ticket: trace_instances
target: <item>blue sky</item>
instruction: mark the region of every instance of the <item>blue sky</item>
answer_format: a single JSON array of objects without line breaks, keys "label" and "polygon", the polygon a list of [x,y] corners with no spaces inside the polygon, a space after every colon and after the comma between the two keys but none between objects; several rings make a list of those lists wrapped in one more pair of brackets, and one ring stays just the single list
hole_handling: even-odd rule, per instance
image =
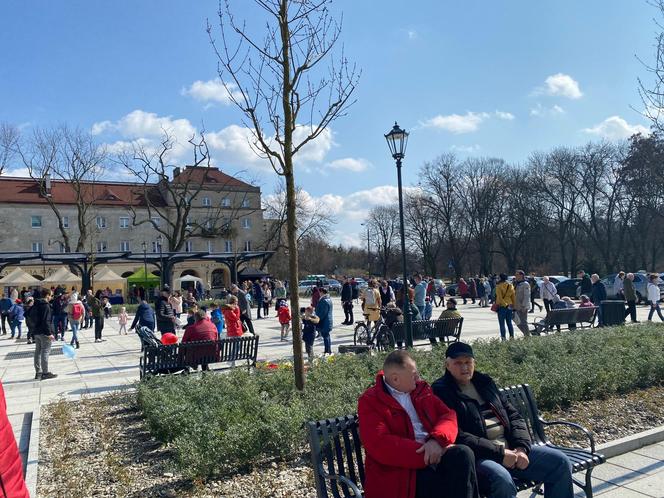
[{"label": "blue sky", "polygon": [[[406,184],[416,184],[418,168],[441,153],[455,151],[461,158],[470,155],[495,156],[520,164],[532,151],[602,139],[618,140],[649,125],[633,108],[640,108],[636,77],[648,76],[636,56],[651,62],[656,29],[652,19],[656,12],[643,0],[561,0],[542,2],[527,0],[478,1],[421,0],[407,3],[390,0],[335,0],[333,9],[344,14],[342,38],[347,56],[363,70],[354,105],[347,116],[332,124],[331,134],[311,147],[297,169],[297,182],[315,199],[321,199],[338,218],[332,241],[360,245],[360,224],[371,205],[395,201],[396,172],[383,137],[395,120],[411,133],[404,170]],[[32,126],[47,126],[63,122],[96,132],[100,140],[113,146],[137,139],[153,140],[163,126],[181,138],[204,125],[210,136],[216,164],[228,173],[241,172],[258,181],[265,194],[272,192],[276,178],[247,149],[238,112],[224,101],[215,82],[217,65],[205,31],[206,17],[214,23],[217,1],[133,0],[63,0],[57,1],[1,0],[0,13],[0,120],[20,125],[27,133]],[[253,15],[249,0],[231,0],[238,18]],[[184,148],[174,162],[186,160]]]}]

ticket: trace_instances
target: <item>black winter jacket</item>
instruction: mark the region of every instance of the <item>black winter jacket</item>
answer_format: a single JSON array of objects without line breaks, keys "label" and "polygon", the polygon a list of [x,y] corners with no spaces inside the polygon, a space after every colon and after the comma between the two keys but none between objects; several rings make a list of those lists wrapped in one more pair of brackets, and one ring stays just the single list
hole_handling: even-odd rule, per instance
[{"label": "black winter jacket", "polygon": [[[486,438],[486,429],[479,403],[475,400],[462,393],[452,375],[447,370],[445,375],[437,380],[432,385],[433,391],[445,404],[456,412],[459,432],[456,440],[456,444],[464,444],[472,449],[477,459],[489,459],[502,464],[504,456],[504,447],[498,443]],[[529,454],[531,442],[526,423],[518,412],[500,393],[494,381],[487,375],[475,371],[472,380],[473,384],[480,395],[491,407],[495,415],[504,427],[504,435],[510,449],[521,447]]]},{"label": "black winter jacket", "polygon": [[344,302],[352,301],[353,297],[353,292],[352,287],[350,283],[345,283],[342,285],[341,296],[341,301]]},{"label": "black winter jacket", "polygon": [[33,335],[54,335],[51,306],[45,299],[38,298],[30,308],[26,312],[26,318],[29,328]]}]

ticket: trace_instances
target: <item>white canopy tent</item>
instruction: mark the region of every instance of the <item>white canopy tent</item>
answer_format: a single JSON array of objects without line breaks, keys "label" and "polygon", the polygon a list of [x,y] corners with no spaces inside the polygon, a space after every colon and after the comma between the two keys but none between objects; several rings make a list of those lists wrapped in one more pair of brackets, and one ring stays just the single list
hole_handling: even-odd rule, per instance
[{"label": "white canopy tent", "polygon": [[104,290],[109,287],[115,294],[118,289],[124,295],[126,295],[126,291],[127,283],[126,279],[120,276],[107,266],[103,266],[98,272],[94,274],[93,281],[93,292],[100,290]]},{"label": "white canopy tent", "polygon": [[66,268],[62,267],[53,274],[46,278],[45,278],[43,282],[54,286],[61,285],[65,287],[77,286],[80,290],[80,288],[82,281],[81,277],[77,276]]},{"label": "white canopy tent", "polygon": [[199,282],[203,289],[207,289],[206,288],[204,280],[198,277],[191,275],[187,275],[176,279],[174,279],[173,283],[174,289],[182,289],[182,284],[193,283],[194,287]]},{"label": "white canopy tent", "polygon": [[32,287],[36,286],[41,285],[41,281],[26,272],[19,267],[17,267],[11,272],[6,276],[0,280],[0,286],[3,287]]}]

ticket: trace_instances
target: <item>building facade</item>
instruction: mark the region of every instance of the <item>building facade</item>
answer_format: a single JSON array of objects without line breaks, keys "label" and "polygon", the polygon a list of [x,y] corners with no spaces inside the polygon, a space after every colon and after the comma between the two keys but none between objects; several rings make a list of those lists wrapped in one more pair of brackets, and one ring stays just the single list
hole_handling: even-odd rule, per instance
[{"label": "building facade", "polygon": [[[225,253],[237,255],[254,251],[264,242],[265,230],[260,189],[211,167],[187,167],[182,170],[175,167],[173,177],[154,184],[97,181],[74,184],[60,180],[0,177],[0,252],[31,252],[47,254],[74,252],[97,254],[113,252],[140,254],[155,254],[160,252],[207,253]],[[229,285],[232,272],[228,264],[195,259],[174,264],[172,278],[191,275],[201,278],[209,289]],[[137,261],[119,261],[109,264],[116,273],[126,277],[144,264]],[[38,278],[44,278],[59,268],[41,264],[22,264],[24,269]],[[86,229],[86,236],[81,240],[81,225]],[[3,276],[13,269],[9,267],[2,271]],[[159,269],[147,268],[158,274]]]}]

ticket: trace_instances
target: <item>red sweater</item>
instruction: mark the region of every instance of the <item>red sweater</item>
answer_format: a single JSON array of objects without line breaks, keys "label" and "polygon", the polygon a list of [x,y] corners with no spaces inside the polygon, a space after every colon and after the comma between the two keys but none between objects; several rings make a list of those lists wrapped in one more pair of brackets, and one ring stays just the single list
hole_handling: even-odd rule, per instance
[{"label": "red sweater", "polygon": [[288,306],[281,306],[278,311],[278,317],[280,324],[285,324],[290,322],[291,318],[290,310],[289,310]]},{"label": "red sweater", "polygon": [[[359,399],[358,406],[360,437],[366,451],[365,466],[365,498],[414,498],[416,490],[416,470],[425,468],[424,453],[415,453],[423,445],[415,440],[414,431],[409,416],[393,396],[386,390],[382,371],[377,374],[375,385],[369,388]],[[415,389],[410,395],[412,402],[425,430],[444,447],[454,443],[458,431],[456,413],[450,409],[436,396],[426,382],[418,381]]]},{"label": "red sweater", "polygon": [[0,384],[0,484],[0,498],[29,498],[29,494],[24,481],[22,467],[22,461],[16,443],[11,425],[6,414],[6,402],[1,381]]},{"label": "red sweater", "polygon": [[224,305],[222,308],[222,313],[223,315],[227,333],[227,337],[238,337],[242,336],[243,332],[240,320],[240,310],[237,306],[233,308],[229,306]]},{"label": "red sweater", "polygon": [[214,341],[218,339],[218,332],[216,327],[210,320],[206,318],[186,327],[181,342],[202,341]]}]

